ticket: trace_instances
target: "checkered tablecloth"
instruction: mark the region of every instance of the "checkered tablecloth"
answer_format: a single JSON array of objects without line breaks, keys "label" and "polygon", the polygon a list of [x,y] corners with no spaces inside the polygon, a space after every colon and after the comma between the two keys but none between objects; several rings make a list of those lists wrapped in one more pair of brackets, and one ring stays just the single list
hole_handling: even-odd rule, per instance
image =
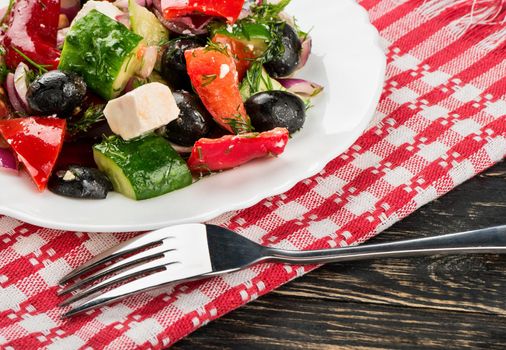
[{"label": "checkered tablecloth", "polygon": [[[472,5],[473,1],[459,0],[361,0],[360,4],[368,10],[372,22],[380,32],[388,63],[386,80],[382,97],[371,125],[360,139],[346,152],[334,160],[319,174],[298,184],[285,194],[266,199],[251,208],[226,214],[212,221],[238,231],[252,240],[267,245],[293,249],[307,249],[346,246],[368,239],[427,203],[504,158],[506,154],[506,43],[505,5],[503,1],[495,1],[494,13]],[[0,348],[7,349],[129,349],[164,348],[210,321],[309,271],[310,267],[292,267],[281,264],[265,264],[226,276],[139,295],[70,320],[61,320],[62,309],[58,308],[57,279],[95,255],[125,239],[126,235],[77,233],[43,229],[6,217],[0,217]],[[480,19],[485,23],[473,24]]]}]

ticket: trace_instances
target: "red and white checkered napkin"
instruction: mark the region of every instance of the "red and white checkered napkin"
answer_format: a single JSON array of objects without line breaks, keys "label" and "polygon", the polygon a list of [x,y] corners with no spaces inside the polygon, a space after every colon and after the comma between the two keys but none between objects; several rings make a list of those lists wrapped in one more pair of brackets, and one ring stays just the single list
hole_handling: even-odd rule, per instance
[{"label": "red and white checkered napkin", "polygon": [[[303,249],[344,246],[368,239],[425,204],[502,159],[506,156],[506,24],[499,22],[469,27],[465,35],[459,38],[457,34],[462,32],[462,19],[469,11],[470,5],[444,11],[437,4],[443,1],[362,0],[362,5],[369,11],[371,19],[380,32],[388,59],[387,77],[383,94],[372,125],[348,151],[333,161],[318,175],[303,181],[287,193],[267,199],[252,208],[226,214],[212,221],[238,231],[255,242],[284,248]],[[164,348],[210,321],[312,269],[278,264],[265,264],[237,273],[203,282],[180,285],[172,289],[142,294],[71,320],[61,321],[56,294],[58,278],[103,250],[127,238],[123,235],[75,233],[44,229],[0,216],[0,347],[6,349],[75,349],[80,348],[107,349]]]}]

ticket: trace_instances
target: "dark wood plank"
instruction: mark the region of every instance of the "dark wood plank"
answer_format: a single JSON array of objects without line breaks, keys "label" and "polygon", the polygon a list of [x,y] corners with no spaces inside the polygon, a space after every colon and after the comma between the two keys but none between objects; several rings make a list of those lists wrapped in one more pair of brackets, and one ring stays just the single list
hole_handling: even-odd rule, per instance
[{"label": "dark wood plank", "polygon": [[[174,349],[220,349],[225,348],[242,349],[313,349],[336,348],[384,349],[467,348],[506,349],[506,257],[495,255],[464,255],[427,257],[412,259],[390,259],[378,261],[327,265],[212,323],[175,345]],[[370,242],[380,242],[454,232],[506,223],[506,163],[502,163],[464,184],[440,199],[429,204],[375,238]]]},{"label": "dark wood plank", "polygon": [[[188,339],[176,345],[175,349],[325,349],[340,347],[367,349],[445,349],[449,348],[468,349],[503,349],[506,342],[506,318],[487,315],[477,315],[471,318],[466,313],[456,312],[448,312],[426,309],[400,308],[389,306],[360,303],[327,303],[318,299],[306,298],[300,303],[279,294],[275,294],[246,306],[221,320],[210,324]],[[259,314],[263,315],[262,322],[258,322]]]}]

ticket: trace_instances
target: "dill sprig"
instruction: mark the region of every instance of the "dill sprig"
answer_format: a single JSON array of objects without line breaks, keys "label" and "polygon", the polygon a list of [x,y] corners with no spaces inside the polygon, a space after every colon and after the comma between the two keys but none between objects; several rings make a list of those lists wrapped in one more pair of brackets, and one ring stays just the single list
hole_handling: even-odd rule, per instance
[{"label": "dill sprig", "polygon": [[251,67],[248,70],[244,79],[249,89],[249,94],[253,94],[259,91],[262,78],[262,63],[258,61],[252,63]]},{"label": "dill sprig", "polygon": [[106,105],[100,104],[94,105],[88,108],[85,112],[82,118],[74,123],[68,125],[68,131],[70,135],[75,135],[81,133],[87,132],[90,128],[90,127],[99,122],[105,120],[105,117],[103,111]]},{"label": "dill sprig", "polygon": [[15,0],[9,0],[9,3],[6,11],[0,21],[0,23],[4,24],[9,17],[10,15],[10,13],[15,2]]},{"label": "dill sprig", "polygon": [[230,126],[232,130],[235,134],[240,134],[252,132],[254,129],[249,120],[244,120],[242,115],[239,112],[238,114],[231,118],[224,118],[223,120],[226,124]]},{"label": "dill sprig", "polygon": [[46,65],[40,64],[36,62],[30,58],[24,53],[17,48],[13,46],[12,45],[12,49],[16,52],[24,59],[30,64],[37,69],[38,69],[40,75],[44,73],[48,72],[48,69],[46,68],[50,67],[50,65]]},{"label": "dill sprig", "polygon": [[282,0],[277,3],[269,3],[266,1],[262,1],[262,3],[251,6],[252,18],[258,22],[264,23],[273,22],[280,22],[279,15],[289,4],[292,0]]},{"label": "dill sprig", "polygon": [[5,64],[1,64],[3,65],[0,65],[0,84],[3,84],[5,80],[7,75],[8,75],[9,71],[6,65]]},{"label": "dill sprig", "polygon": [[228,48],[226,46],[219,43],[214,42],[210,39],[209,39],[205,48],[205,51],[216,51],[221,53],[227,56],[230,56]]},{"label": "dill sprig", "polygon": [[[3,61],[5,60],[2,60],[2,62],[0,65],[0,84],[3,84],[7,75],[9,72],[9,70],[4,62]],[[4,47],[0,45],[0,56],[1,56],[5,55],[5,51]]]}]

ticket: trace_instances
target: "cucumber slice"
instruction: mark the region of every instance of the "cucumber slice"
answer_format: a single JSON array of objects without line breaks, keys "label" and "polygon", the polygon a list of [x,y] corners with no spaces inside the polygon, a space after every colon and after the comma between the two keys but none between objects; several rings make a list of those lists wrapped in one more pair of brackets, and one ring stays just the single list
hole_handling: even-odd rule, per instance
[{"label": "cucumber slice", "polygon": [[221,26],[213,28],[212,31],[213,36],[218,34],[230,37],[241,42],[247,46],[253,45],[254,49],[253,51],[256,57],[264,54],[267,49],[269,44],[272,39],[272,36],[268,27],[262,24],[245,22],[243,23],[237,23],[231,26]]},{"label": "cucumber slice", "polygon": [[109,137],[100,144],[94,146],[93,151],[95,161],[99,169],[105,173],[111,181],[115,191],[135,200],[142,200],[156,197],[192,184],[192,176],[185,162],[163,137],[152,134],[128,141],[123,140],[116,136]]},{"label": "cucumber slice", "polygon": [[141,6],[134,0],[129,0],[128,5],[131,27],[133,32],[143,37],[148,46],[159,46],[168,40],[169,34],[168,30],[164,27],[153,13]]},{"label": "cucumber slice", "polygon": [[108,100],[117,97],[125,87],[129,79],[140,69],[142,62],[137,53],[142,45],[142,37],[130,31],[122,24],[95,10],[91,10],[87,15],[75,22],[66,37],[60,59],[59,69],[65,71],[72,71],[82,76],[89,88]]}]

